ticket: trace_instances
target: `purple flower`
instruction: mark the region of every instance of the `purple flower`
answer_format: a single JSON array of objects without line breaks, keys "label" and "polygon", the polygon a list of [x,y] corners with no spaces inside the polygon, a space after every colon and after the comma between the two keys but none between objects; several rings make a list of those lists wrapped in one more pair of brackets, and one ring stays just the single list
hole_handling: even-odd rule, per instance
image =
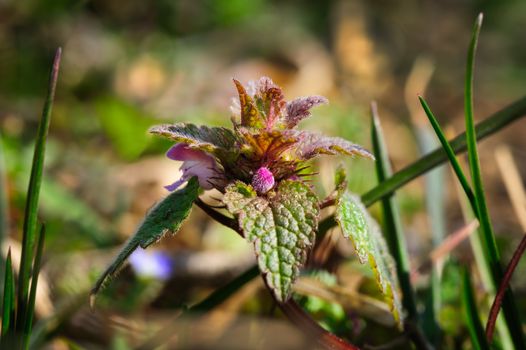
[{"label": "purple flower", "polygon": [[252,181],[252,186],[258,193],[263,194],[269,191],[275,185],[275,180],[273,175],[271,171],[266,167],[260,167],[253,176]]},{"label": "purple flower", "polygon": [[147,251],[141,248],[139,248],[131,255],[129,260],[132,268],[138,275],[146,277],[153,277],[162,280],[167,280],[171,276],[172,268],[172,261],[169,255],[160,251]]},{"label": "purple flower", "polygon": [[181,178],[172,184],[164,187],[170,191],[174,191],[184,183],[194,176],[197,176],[201,187],[206,190],[219,187],[224,186],[225,180],[223,174],[220,170],[214,157],[200,150],[190,148],[187,144],[180,143],[171,147],[166,154],[168,158],[178,161],[184,161],[180,168],[182,172]]}]

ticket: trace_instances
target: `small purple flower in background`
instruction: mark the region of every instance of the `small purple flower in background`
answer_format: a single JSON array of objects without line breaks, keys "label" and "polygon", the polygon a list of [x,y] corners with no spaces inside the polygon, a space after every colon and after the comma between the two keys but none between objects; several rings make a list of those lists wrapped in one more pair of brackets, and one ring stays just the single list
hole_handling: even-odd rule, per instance
[{"label": "small purple flower in background", "polygon": [[202,151],[190,148],[187,144],[180,143],[171,147],[166,154],[168,158],[178,161],[184,161],[180,168],[182,172],[181,178],[172,184],[164,187],[170,191],[174,191],[187,181],[194,176],[198,176],[199,184],[203,189],[208,190],[221,185],[224,181],[223,177],[214,158],[210,155]]},{"label": "small purple flower in background", "polygon": [[139,276],[146,277],[152,277],[161,280],[167,280],[171,275],[173,267],[172,266],[172,260],[170,256],[162,251],[154,250],[147,251],[139,247],[129,258],[130,264],[133,269]]}]

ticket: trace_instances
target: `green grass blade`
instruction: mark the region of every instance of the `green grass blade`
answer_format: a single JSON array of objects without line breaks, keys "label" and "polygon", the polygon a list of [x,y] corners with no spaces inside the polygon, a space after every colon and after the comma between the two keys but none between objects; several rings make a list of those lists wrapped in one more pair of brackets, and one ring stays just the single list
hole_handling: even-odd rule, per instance
[{"label": "green grass blade", "polygon": [[41,119],[38,128],[31,172],[27,194],[23,228],[22,253],[19,273],[18,292],[18,306],[17,311],[18,315],[17,324],[17,329],[22,331],[25,323],[24,316],[26,312],[29,287],[29,282],[36,238],[36,232],[39,196],[41,184],[45,154],[46,142],[50,121],[60,62],[61,54],[60,47],[56,52],[50,76],[48,93],[45,102]]},{"label": "green grass blade", "polygon": [[[403,294],[402,303],[408,314],[409,318],[414,319],[418,317],[414,292],[410,280],[410,269],[407,249],[401,225],[399,213],[395,201],[394,195],[383,198],[381,202],[383,210],[384,218],[385,235],[392,255],[396,262],[396,268],[401,289]],[[372,137],[373,149],[376,160],[375,164],[378,180],[381,183],[390,176],[392,172],[382,131],[375,104],[371,104],[372,124]]]},{"label": "green grass blade", "polygon": [[[441,147],[423,157],[394,174],[385,181],[369,191],[362,196],[362,202],[367,206],[369,206],[381,198],[388,195],[402,186],[447,160],[446,152]],[[525,96],[492,115],[477,125],[476,130],[477,138],[480,140],[500,130],[514,121],[526,115],[526,96]],[[466,142],[465,133],[459,135],[450,141],[451,146],[455,153],[460,153],[466,150]]]},{"label": "green grass blade", "polygon": [[[482,21],[482,14],[480,14],[475,24],[473,31],[472,39],[469,47],[466,68],[464,104],[465,110],[466,135],[468,152],[468,157],[473,185],[473,189],[476,201],[476,212],[479,219],[481,230],[481,239],[485,256],[488,261],[492,276],[494,286],[500,285],[503,275],[498,248],[495,239],[485,196],[484,187],[481,174],[479,158],[477,148],[477,142],[473,111],[473,78],[475,54]],[[513,343],[517,349],[526,349],[526,344],[522,332],[521,323],[514,298],[510,288],[508,288],[505,294],[502,306],[504,317],[509,328]]]},{"label": "green grass blade", "polygon": [[478,308],[475,299],[469,273],[466,269],[463,272],[462,292],[461,296],[464,315],[471,338],[474,349],[479,350],[490,350],[489,346],[487,342],[484,330],[478,314]]},{"label": "green grass blade", "polygon": [[[2,247],[5,240],[8,235],[9,221],[9,215],[7,193],[6,172],[4,154],[1,133],[0,136],[0,247]],[[3,257],[0,257],[0,280],[2,280],[4,276],[5,266]]]},{"label": "green grass blade", "polygon": [[38,238],[37,248],[32,270],[32,275],[30,292],[26,311],[27,312],[24,318],[25,322],[23,336],[23,349],[28,349],[32,326],[38,282],[45,239],[45,225],[42,225],[40,231]]},{"label": "green grass blade", "polygon": [[[445,151],[455,173],[466,195],[467,201],[471,207],[472,213],[478,219],[477,205],[474,193],[457,159],[451,146],[447,140],[437,120],[425,100],[419,96],[420,101],[425,112],[431,124]],[[489,262],[481,248],[483,246],[481,239],[480,234],[470,236],[470,240],[475,257],[478,269],[483,276],[490,276],[489,278],[483,278],[484,283],[489,290],[494,292],[495,286],[491,278],[491,273],[489,266]],[[498,325],[499,333],[504,344],[510,344],[511,340],[510,333],[506,326],[505,322],[499,322]]]},{"label": "green grass blade", "polygon": [[11,254],[11,250],[9,249],[7,257],[5,266],[3,298],[2,317],[2,324],[1,335],[2,343],[4,346],[7,340],[6,338],[12,336],[12,331],[14,330],[15,314],[15,289],[13,272],[12,267]]},{"label": "green grass blade", "polygon": [[419,95],[419,100],[438,138],[457,177],[474,211],[476,210],[475,196],[474,195],[470,185],[463,171],[452,147],[447,139],[444,134],[437,120],[425,100]]}]

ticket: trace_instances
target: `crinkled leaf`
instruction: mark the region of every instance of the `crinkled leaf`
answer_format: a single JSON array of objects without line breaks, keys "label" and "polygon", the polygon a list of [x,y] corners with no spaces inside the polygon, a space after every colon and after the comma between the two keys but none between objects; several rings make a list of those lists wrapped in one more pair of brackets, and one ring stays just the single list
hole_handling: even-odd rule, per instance
[{"label": "crinkled leaf", "polygon": [[159,240],[168,233],[176,234],[178,230],[191,211],[192,205],[198,196],[200,188],[196,176],[188,181],[188,183],[185,188],[178,190],[172,193],[152,208],[133,236],[128,240],[124,247],[100,277],[91,292],[93,297],[108,283],[110,279],[116,275],[128,257],[139,247],[145,248]]},{"label": "crinkled leaf", "polygon": [[287,114],[285,119],[285,123],[287,128],[293,128],[302,120],[309,117],[311,114],[310,109],[318,105],[323,104],[327,104],[328,100],[322,96],[310,96],[306,97],[301,97],[288,102],[286,106]]},{"label": "crinkled leaf", "polygon": [[151,133],[166,137],[175,142],[188,144],[190,148],[199,149],[222,158],[230,154],[235,153],[235,146],[237,139],[236,135],[232,130],[222,127],[197,126],[190,123],[178,123],[169,125],[168,124],[155,126],[150,129]]},{"label": "crinkled leaf", "polygon": [[235,85],[238,92],[240,104],[241,125],[246,127],[261,128],[264,126],[265,121],[263,116],[259,112],[252,97],[249,95],[241,83],[237,80],[233,79]]},{"label": "crinkled leaf", "polygon": [[284,303],[290,296],[292,284],[299,274],[299,269],[304,265],[309,250],[314,243],[319,211],[318,199],[308,186],[301,182],[287,180],[280,183],[274,196],[270,198],[262,197],[257,197],[251,186],[238,182],[227,187],[225,196],[223,200],[227,206],[228,210],[238,218],[239,224],[247,240],[254,243],[256,253],[260,270],[264,274],[267,285],[271,288],[277,300]]},{"label": "crinkled leaf", "polygon": [[307,160],[323,154],[328,155],[335,155],[339,154],[348,155],[356,155],[369,158],[374,159],[373,155],[368,151],[359,145],[353,143],[344,139],[336,137],[328,137],[316,132],[300,131],[294,131],[296,130],[285,133],[288,135],[292,135],[298,138],[299,142],[294,147],[296,155],[303,160]]},{"label": "crinkled leaf", "polygon": [[375,273],[376,279],[381,290],[390,304],[393,315],[396,321],[400,324],[402,312],[401,301],[399,293],[399,285],[395,268],[395,263],[388,250],[387,245],[381,233],[379,226],[367,211],[365,207],[361,202],[358,196],[352,194],[346,190],[343,190],[338,194],[335,218],[342,230],[344,236],[350,239],[354,247],[359,259],[362,264],[369,263]]}]

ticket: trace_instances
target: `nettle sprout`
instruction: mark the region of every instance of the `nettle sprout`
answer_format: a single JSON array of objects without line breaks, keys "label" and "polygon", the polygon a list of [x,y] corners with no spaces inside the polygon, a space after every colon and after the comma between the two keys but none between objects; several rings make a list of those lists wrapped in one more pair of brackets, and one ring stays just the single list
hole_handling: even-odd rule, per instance
[{"label": "nettle sprout", "polygon": [[[150,211],[136,233],[99,280],[93,290],[93,295],[113,276],[128,256],[140,246],[145,248],[169,232],[176,233],[202,190],[216,189],[222,193],[222,203],[237,222],[238,233],[253,244],[259,268],[276,301],[285,302],[290,298],[292,285],[306,262],[308,254],[315,242],[320,214],[320,201],[303,175],[311,160],[320,155],[348,155],[375,159],[365,148],[341,138],[328,137],[316,132],[296,130],[298,123],[311,115],[311,108],[329,102],[322,96],[301,97],[287,102],[280,87],[265,76],[245,86],[234,80],[239,98],[233,106],[232,128],[201,126],[187,123],[153,126],[149,132],[171,139],[175,144],[168,150],[167,157],[182,162],[182,177],[165,188],[173,192]],[[371,263],[375,270],[380,287],[389,300],[396,319],[400,319],[396,275],[392,261],[378,228],[357,197],[347,192],[346,176],[340,168],[336,177],[336,190],[326,201],[336,205],[335,219],[340,224],[344,236],[351,238],[361,263]],[[207,212],[220,214],[209,206]]]}]

